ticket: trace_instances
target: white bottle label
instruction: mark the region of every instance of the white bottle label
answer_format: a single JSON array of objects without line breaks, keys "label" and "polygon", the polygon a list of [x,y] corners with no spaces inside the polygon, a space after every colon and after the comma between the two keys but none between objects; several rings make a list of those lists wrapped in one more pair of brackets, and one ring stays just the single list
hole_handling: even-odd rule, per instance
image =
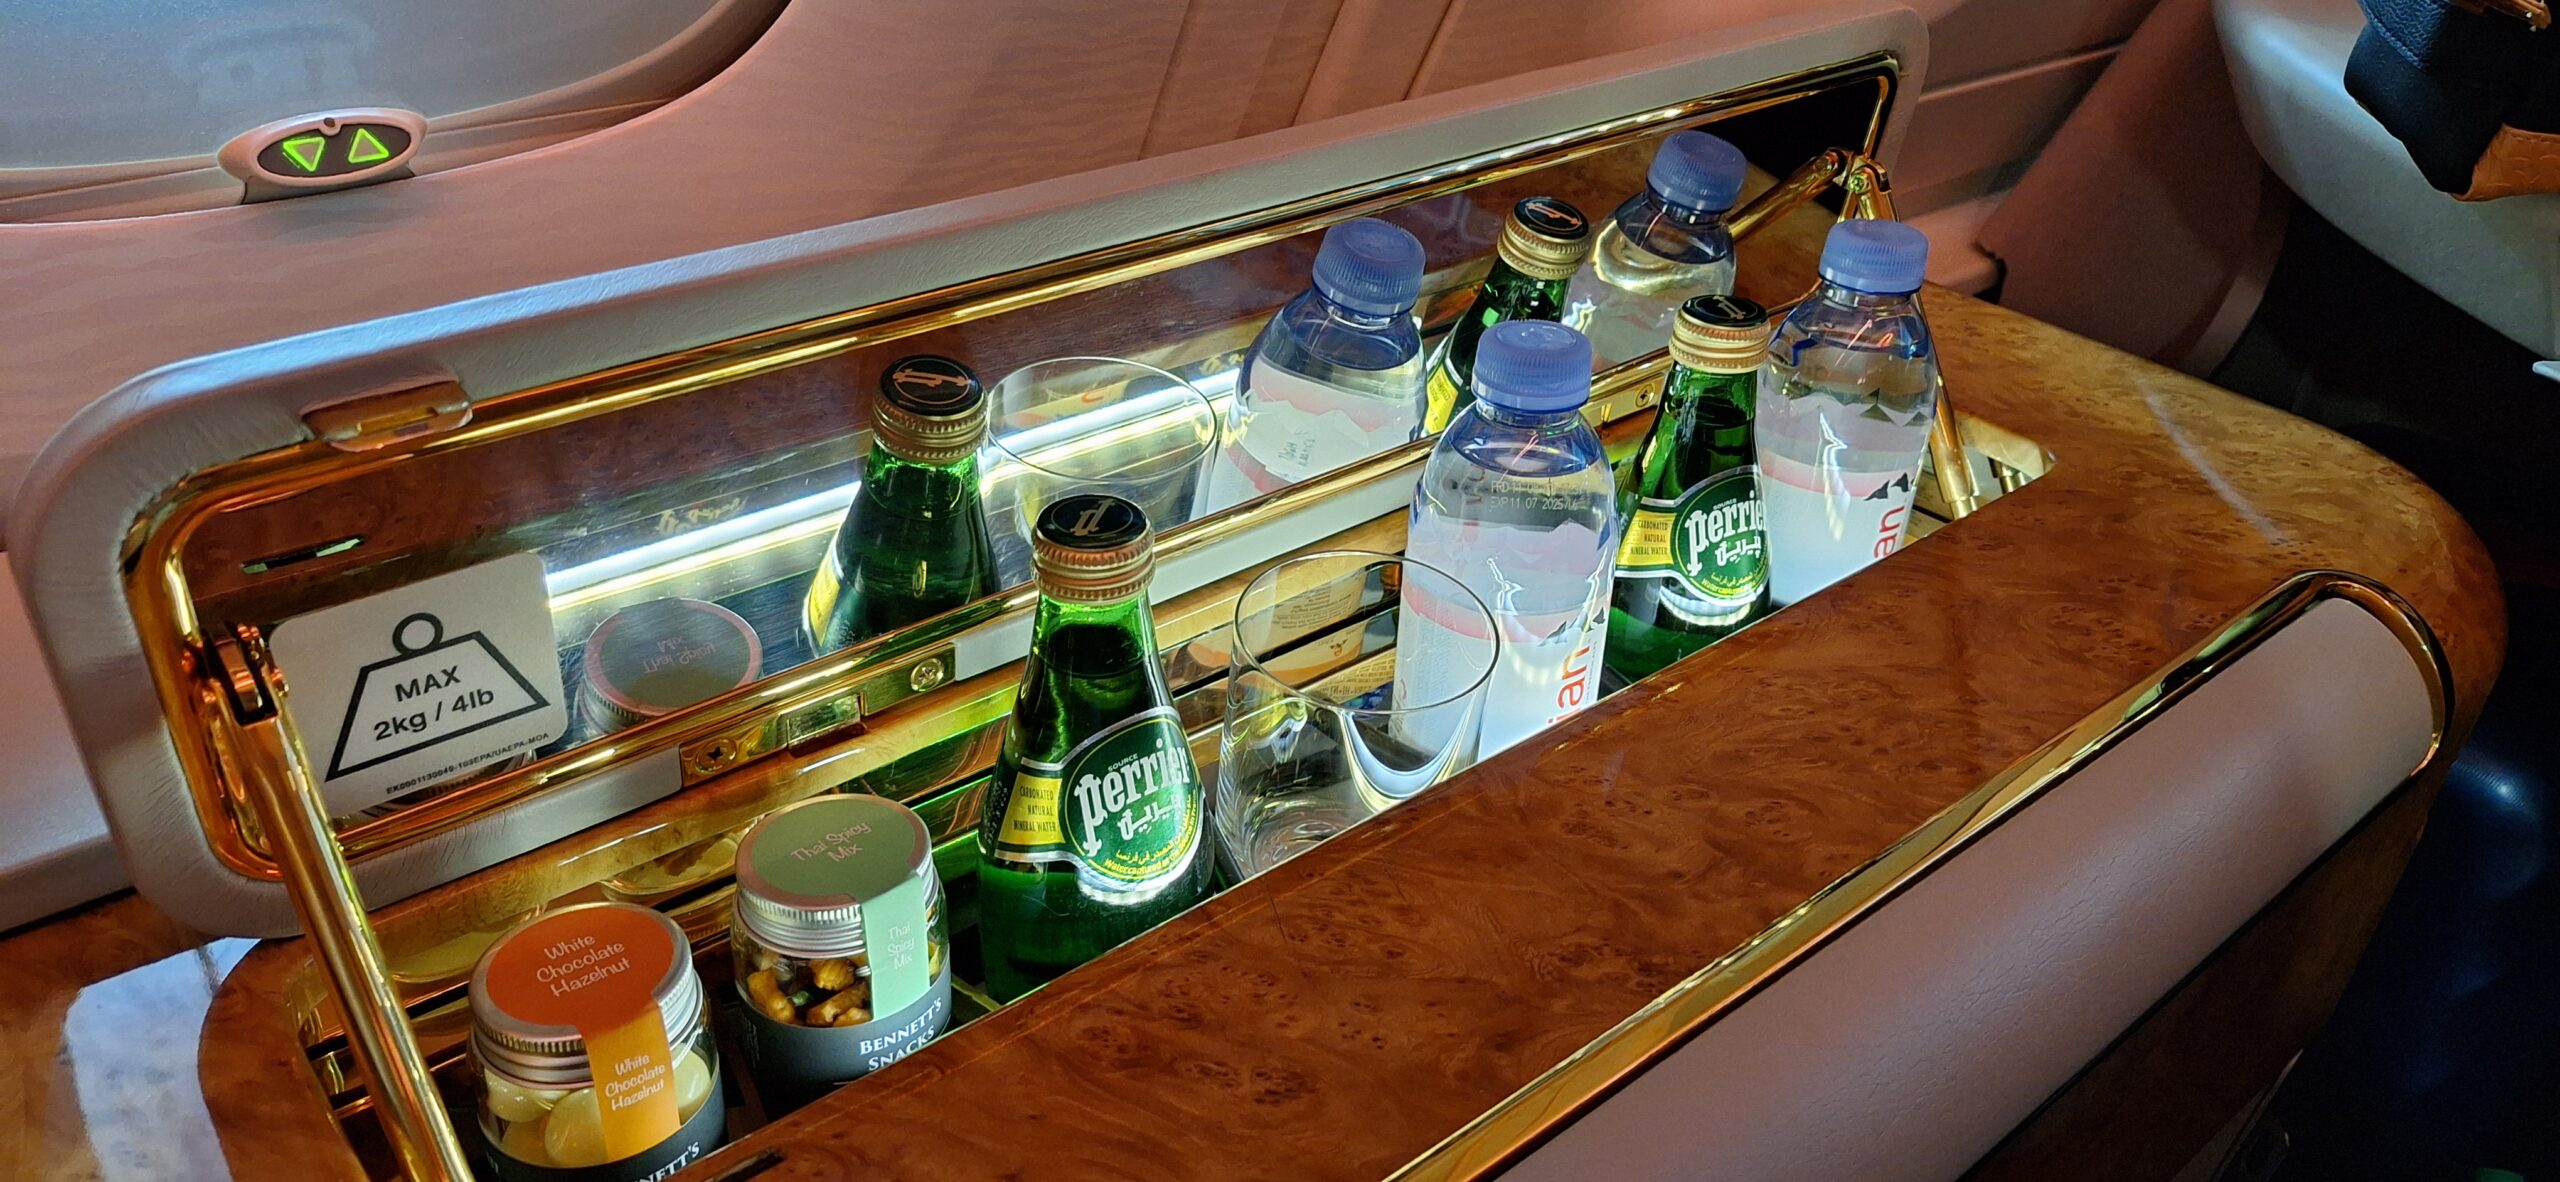
[{"label": "white bottle label", "polygon": [[1309,479],[1400,445],[1412,439],[1421,413],[1412,400],[1396,403],[1335,387],[1257,359],[1247,369],[1248,391],[1242,395],[1233,437],[1216,468],[1206,509],[1212,511]]},{"label": "white bottle label", "polygon": [[1772,599],[1778,606],[1798,602],[1898,549],[1907,535],[1919,466],[1889,471],[1862,471],[1806,464],[1763,451],[1761,458],[1761,492],[1769,549],[1769,575]]},{"label": "white bottle label", "polygon": [[[1613,561],[1611,541],[1577,521],[1541,531],[1490,523],[1459,523],[1427,518],[1416,523],[1407,553],[1466,582],[1495,614],[1501,646],[1485,695],[1479,754],[1489,756],[1588,707],[1598,698]],[[1400,706],[1444,700],[1460,691],[1475,668],[1467,658],[1481,649],[1448,622],[1465,618],[1458,612],[1409,610],[1399,616],[1397,698]]]}]

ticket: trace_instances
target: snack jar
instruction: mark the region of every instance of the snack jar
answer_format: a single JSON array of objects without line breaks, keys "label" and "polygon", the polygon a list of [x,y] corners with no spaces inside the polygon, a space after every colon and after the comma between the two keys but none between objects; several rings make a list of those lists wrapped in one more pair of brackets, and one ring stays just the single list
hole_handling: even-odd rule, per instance
[{"label": "snack jar", "polygon": [[716,1149],[724,1141],[725,1109],[718,1101],[721,1081],[704,986],[694,967],[689,943],[675,923],[655,909],[620,903],[592,903],[563,908],[532,918],[499,938],[480,958],[470,982],[471,1054],[480,1129],[495,1176],[507,1182],[632,1182],[665,1177]]},{"label": "snack jar", "polygon": [[763,647],[757,632],[743,617],[715,603],[681,596],[637,602],[614,611],[591,632],[579,661],[584,682],[579,698],[581,719],[594,735],[608,734],[753,683],[763,673]]},{"label": "snack jar", "polygon": [[908,1055],[942,1032],[951,1020],[952,992],[942,892],[927,826],[913,811],[873,795],[829,795],[798,803],[761,818],[740,841],[732,935],[738,993],[737,1046],[768,1110],[777,1115]]}]

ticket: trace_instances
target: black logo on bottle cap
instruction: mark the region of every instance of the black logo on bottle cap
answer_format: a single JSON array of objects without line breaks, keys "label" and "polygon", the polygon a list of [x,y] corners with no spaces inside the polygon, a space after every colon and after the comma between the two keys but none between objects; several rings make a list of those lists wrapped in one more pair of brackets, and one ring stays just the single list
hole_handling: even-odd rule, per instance
[{"label": "black logo on bottle cap", "polygon": [[1741,328],[1756,327],[1768,321],[1769,311],[1754,301],[1730,295],[1710,294],[1691,298],[1681,306],[1683,315],[1709,325]]},{"label": "black logo on bottle cap", "polygon": [[1148,529],[1144,513],[1130,501],[1109,494],[1089,493],[1066,496],[1050,504],[1039,516],[1036,529],[1041,541],[1075,550],[1106,550],[1124,546],[1139,539]]},{"label": "black logo on bottle cap", "polygon": [[1528,228],[1545,237],[1570,241],[1580,239],[1588,233],[1588,220],[1579,209],[1567,202],[1551,196],[1535,196],[1521,200],[1514,206],[1513,216]]},{"label": "black logo on bottle cap", "polygon": [[938,417],[962,413],[976,406],[982,398],[982,385],[971,369],[954,359],[937,355],[916,355],[892,363],[881,377],[881,390],[893,403],[914,414]]}]

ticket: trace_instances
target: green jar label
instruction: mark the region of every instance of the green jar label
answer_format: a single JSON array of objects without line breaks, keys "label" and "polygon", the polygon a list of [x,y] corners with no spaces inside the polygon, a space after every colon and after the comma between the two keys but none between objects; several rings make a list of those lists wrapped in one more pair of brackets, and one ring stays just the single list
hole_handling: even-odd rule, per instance
[{"label": "green jar label", "polygon": [[1107,889],[1143,889],[1187,868],[1201,836],[1203,792],[1177,714],[1169,707],[1161,707],[1118,722],[1090,737],[1067,756],[1055,771],[1055,837],[1093,885]]},{"label": "green jar label", "polygon": [[1746,465],[1728,470],[1687,489],[1677,500],[1642,498],[1628,525],[1619,556],[1618,578],[1670,579],[1692,596],[1723,604],[1744,605],[1756,599],[1767,582],[1765,528],[1756,467]]}]

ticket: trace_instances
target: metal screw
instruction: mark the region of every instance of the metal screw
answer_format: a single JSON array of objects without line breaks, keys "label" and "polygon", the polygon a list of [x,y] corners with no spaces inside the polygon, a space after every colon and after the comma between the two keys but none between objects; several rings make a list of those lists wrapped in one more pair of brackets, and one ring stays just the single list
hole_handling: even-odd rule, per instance
[{"label": "metal screw", "polygon": [[920,693],[930,690],[942,684],[948,672],[940,659],[928,659],[919,663],[910,672],[909,683],[912,691]]},{"label": "metal screw", "polygon": [[696,762],[697,769],[704,772],[718,771],[731,761],[734,752],[728,742],[722,741],[713,744],[702,751]]}]

